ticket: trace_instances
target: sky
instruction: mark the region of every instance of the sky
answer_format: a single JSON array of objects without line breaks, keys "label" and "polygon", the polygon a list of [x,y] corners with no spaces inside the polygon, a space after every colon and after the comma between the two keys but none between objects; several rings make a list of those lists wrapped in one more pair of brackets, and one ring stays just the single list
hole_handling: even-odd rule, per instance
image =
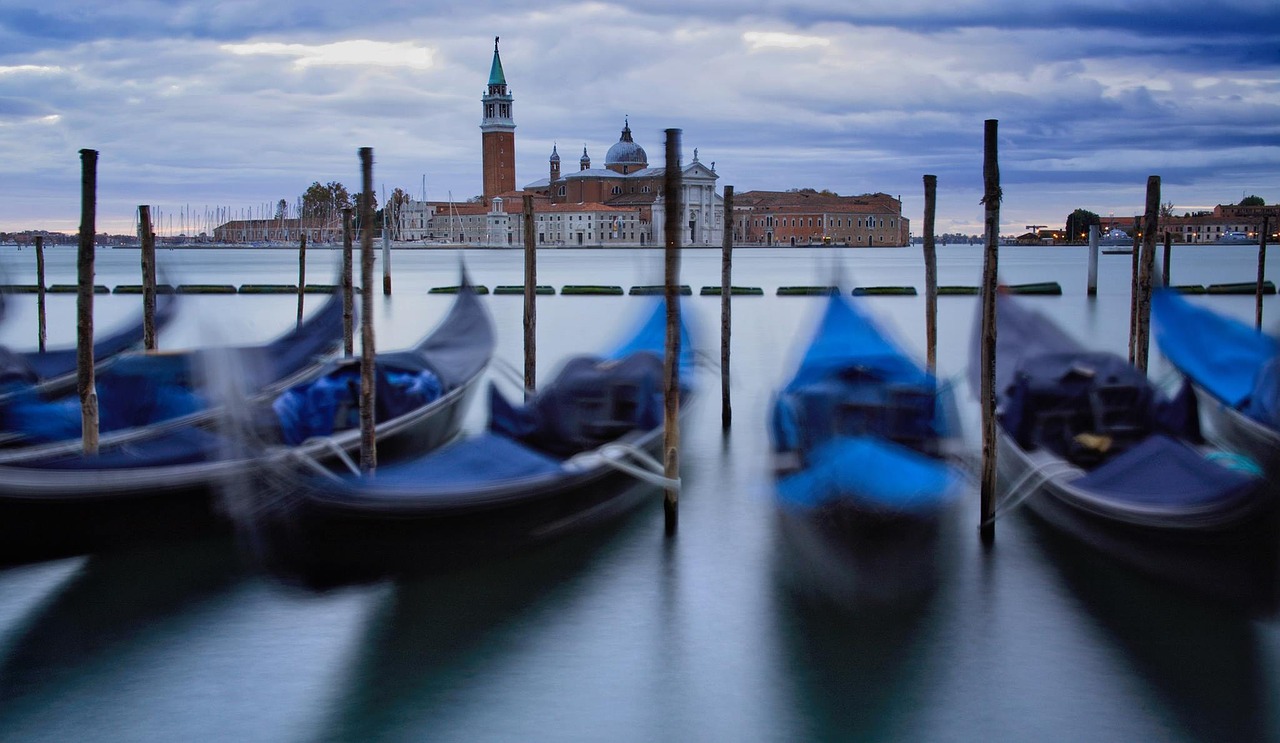
[{"label": "sky", "polygon": [[97,231],[131,233],[138,203],[161,210],[161,231],[178,230],[184,209],[198,215],[219,206],[254,215],[283,198],[292,204],[312,182],[338,181],[359,190],[358,147],[374,147],[374,184],[383,194],[397,187],[432,200],[466,199],[481,192],[479,118],[496,35],[514,104],[517,187],[546,177],[553,143],[571,171],[585,146],[598,166],[628,117],[636,142],[661,166],[664,129],[681,128],[685,161],[697,152],[737,192],[811,187],[846,194],[882,192],[901,197],[914,234],[922,231],[923,174],[938,175],[937,232],[982,233],[983,121],[998,120],[1002,234],[1020,234],[1029,225],[1061,226],[1073,208],[1126,216],[1142,213],[1148,175],[1162,176],[1161,200],[1181,213],[1257,195],[1280,202],[1280,3],[1275,0],[799,0],[644,0],[637,2],[540,2],[363,0],[336,4],[285,0],[5,0],[0,22],[0,230],[77,231],[80,211],[80,148],[99,151]]}]

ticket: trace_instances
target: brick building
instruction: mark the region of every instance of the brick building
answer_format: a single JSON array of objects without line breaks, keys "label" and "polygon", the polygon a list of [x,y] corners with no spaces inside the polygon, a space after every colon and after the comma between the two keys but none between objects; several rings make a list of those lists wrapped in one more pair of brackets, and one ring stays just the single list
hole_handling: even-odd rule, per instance
[{"label": "brick building", "polygon": [[806,245],[838,245],[858,247],[886,247],[907,245],[910,237],[909,222],[902,214],[900,200],[882,193],[853,196],[840,196],[807,190],[795,191],[750,191],[734,195],[734,243],[742,244],[797,246]]}]

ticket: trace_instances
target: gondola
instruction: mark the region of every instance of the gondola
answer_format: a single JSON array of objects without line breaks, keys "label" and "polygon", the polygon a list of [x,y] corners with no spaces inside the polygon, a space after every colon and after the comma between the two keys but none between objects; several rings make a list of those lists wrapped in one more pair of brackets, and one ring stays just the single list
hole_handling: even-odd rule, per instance
[{"label": "gondola", "polygon": [[938,550],[944,521],[961,495],[966,477],[953,458],[960,446],[951,391],[898,347],[863,309],[841,296],[832,295],[794,375],[775,396],[770,422],[777,510],[789,557],[788,568],[819,592],[842,603],[890,603],[926,595],[936,582]]},{"label": "gondola", "polygon": [[[654,455],[662,445],[665,304],[659,301],[648,319],[631,338],[610,354],[576,356],[565,362],[551,381],[524,404],[511,403],[490,385],[490,419],[485,432],[458,440],[430,453],[376,469],[376,473],[317,471],[294,458],[281,459],[269,472],[269,485],[258,490],[259,503],[244,529],[263,569],[288,582],[318,588],[439,572],[496,558],[611,521],[634,507],[655,490]],[[691,402],[693,349],[682,321],[679,372],[682,410]]]},{"label": "gondola", "polygon": [[[178,351],[119,353],[95,378],[99,407],[100,444],[103,449],[152,438],[158,429],[178,429],[211,422],[219,412],[209,406],[200,389],[212,361],[239,371],[241,387],[267,396],[316,373],[323,362],[340,344],[342,328],[342,296],[336,293],[298,327],[263,345]],[[80,450],[81,420],[79,397],[73,385],[52,392],[30,385],[12,389],[9,396],[0,398],[0,447],[0,464],[74,455]]]},{"label": "gondola", "polygon": [[[75,389],[77,369],[77,350],[74,346],[36,351],[16,351],[0,345],[0,403],[17,395],[36,394],[47,397],[65,394]],[[144,337],[144,319],[140,316],[128,324],[94,341],[93,352],[95,373],[102,373],[124,353],[141,345]],[[154,326],[157,332],[164,328],[173,317],[178,303],[174,294],[158,294],[156,300]]]},{"label": "gondola", "polygon": [[[1041,313],[1031,310],[1005,294],[997,295],[997,346],[998,470],[1007,487],[1001,512],[1021,502],[1057,535],[1106,555],[1114,562],[1163,582],[1231,606],[1266,612],[1274,608],[1277,589],[1277,501],[1255,469],[1202,444],[1194,396],[1186,385],[1171,397],[1156,387],[1139,371],[1115,354],[1087,350]],[[970,364],[970,379],[976,391],[980,380],[977,362]]]},{"label": "gondola", "polygon": [[[238,501],[217,497],[228,482],[250,489],[265,457],[273,453],[317,462],[343,458],[359,447],[359,431],[353,429],[352,381],[358,389],[359,365],[357,360],[328,361],[294,385],[271,395],[220,407],[213,419],[180,425],[165,424],[136,430],[130,437],[110,441],[94,456],[63,450],[50,454],[35,446],[26,457],[12,456],[0,465],[0,563],[23,562],[205,532],[228,525],[228,512]],[[379,395],[376,434],[389,451],[434,446],[457,434],[464,408],[492,354],[494,335],[488,311],[470,290],[464,290],[440,324],[411,349],[377,355],[376,375]],[[240,446],[240,428],[228,425],[227,420],[247,421],[255,438],[255,449]]]},{"label": "gondola", "polygon": [[1280,342],[1247,324],[1188,301],[1172,290],[1160,289],[1153,294],[1152,309],[1156,340],[1163,354],[1192,384],[1209,427],[1226,448],[1242,453],[1257,462],[1274,482],[1280,481]]}]

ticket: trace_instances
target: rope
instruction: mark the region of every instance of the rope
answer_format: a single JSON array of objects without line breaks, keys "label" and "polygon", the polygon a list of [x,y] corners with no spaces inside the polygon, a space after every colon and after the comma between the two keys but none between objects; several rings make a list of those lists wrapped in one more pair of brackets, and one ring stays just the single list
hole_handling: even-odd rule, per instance
[{"label": "rope", "polygon": [[[678,491],[682,488],[680,478],[668,478],[664,476],[665,466],[640,448],[629,444],[614,443],[606,445],[599,450],[601,463],[632,476],[637,479],[662,488]],[[628,461],[625,457],[633,458],[636,462]]]},{"label": "rope", "polygon": [[524,373],[523,368],[519,368],[510,362],[499,357],[494,357],[491,361],[491,367],[497,372],[501,372],[497,375],[514,384],[519,389],[524,390]]},{"label": "rope", "polygon": [[997,504],[991,517],[982,522],[982,527],[991,524],[1025,502],[1043,484],[1057,476],[1077,469],[1074,465],[1064,462],[1052,462],[1040,467],[1034,467],[1021,477],[1014,485],[1009,488],[1009,494]]},{"label": "rope", "polygon": [[327,446],[348,469],[355,475],[360,475],[360,469],[345,450],[337,444],[337,443],[332,437],[325,440]]}]

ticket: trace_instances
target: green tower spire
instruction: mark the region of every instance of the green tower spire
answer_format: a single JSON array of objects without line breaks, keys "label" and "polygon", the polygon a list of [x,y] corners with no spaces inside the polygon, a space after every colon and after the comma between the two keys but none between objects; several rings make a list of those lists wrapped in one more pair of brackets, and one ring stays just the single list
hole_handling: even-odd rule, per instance
[{"label": "green tower spire", "polygon": [[506,85],[505,78],[498,50],[498,45],[499,37],[495,36],[495,46],[493,60],[488,84],[491,86],[496,85]]}]

